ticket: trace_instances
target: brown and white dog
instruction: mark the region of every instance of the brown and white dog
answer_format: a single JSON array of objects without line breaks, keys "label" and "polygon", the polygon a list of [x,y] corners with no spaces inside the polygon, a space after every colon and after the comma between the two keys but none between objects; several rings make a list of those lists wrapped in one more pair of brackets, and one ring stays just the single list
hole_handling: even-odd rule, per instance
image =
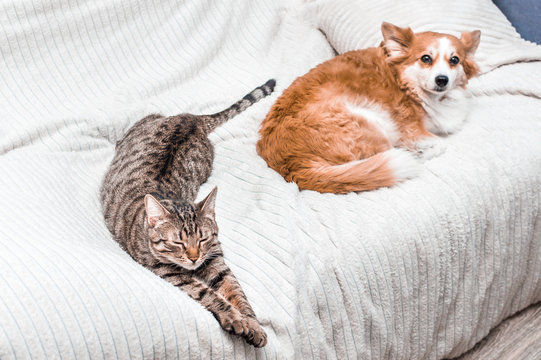
[{"label": "brown and white dog", "polygon": [[410,28],[400,28],[388,23],[382,23],[383,41],[379,47],[347,52],[319,65],[294,81],[276,101],[261,126],[257,150],[270,166],[287,180],[296,182],[299,188],[322,192],[341,193],[363,191],[390,186],[419,174],[422,161],[438,155],[444,151],[444,141],[433,134],[447,134],[458,130],[465,119],[467,108],[464,89],[470,78],[479,72],[473,57],[480,40],[480,31],[463,32],[460,39],[451,35],[432,32],[413,33]]}]

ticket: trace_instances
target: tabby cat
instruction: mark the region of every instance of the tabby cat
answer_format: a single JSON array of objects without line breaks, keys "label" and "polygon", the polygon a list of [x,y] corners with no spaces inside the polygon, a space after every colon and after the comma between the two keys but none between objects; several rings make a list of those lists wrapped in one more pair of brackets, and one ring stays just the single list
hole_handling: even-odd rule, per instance
[{"label": "tabby cat", "polygon": [[258,347],[266,346],[267,338],[236,278],[224,261],[214,211],[217,188],[213,189],[205,199],[198,203],[194,203],[199,187],[210,175],[214,156],[213,147],[207,136],[214,129],[273,91],[275,80],[269,80],[266,84],[257,88],[227,109],[214,115],[199,116],[185,114],[169,117],[150,115],[137,122],[116,145],[116,152],[101,188],[101,202],[106,224],[115,239],[136,261],[175,286],[179,287],[213,314],[224,330],[243,337],[248,343]]}]

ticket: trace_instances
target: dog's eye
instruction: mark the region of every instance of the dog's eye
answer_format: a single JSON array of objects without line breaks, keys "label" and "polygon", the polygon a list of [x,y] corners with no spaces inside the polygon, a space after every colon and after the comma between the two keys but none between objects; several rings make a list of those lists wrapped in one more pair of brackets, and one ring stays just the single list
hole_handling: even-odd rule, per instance
[{"label": "dog's eye", "polygon": [[449,63],[452,65],[457,65],[459,62],[460,61],[458,57],[456,56],[454,56],[450,58]]},{"label": "dog's eye", "polygon": [[421,61],[426,64],[431,64],[432,62],[432,58],[428,55],[424,55],[421,57]]}]

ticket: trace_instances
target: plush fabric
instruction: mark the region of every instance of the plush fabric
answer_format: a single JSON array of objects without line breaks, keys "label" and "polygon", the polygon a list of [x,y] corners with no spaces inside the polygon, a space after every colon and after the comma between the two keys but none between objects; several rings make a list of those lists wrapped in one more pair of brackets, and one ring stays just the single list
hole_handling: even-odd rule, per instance
[{"label": "plush fabric", "polygon": [[[0,358],[74,358],[291,359],[350,358],[399,359],[451,357],[468,350],[504,318],[541,299],[541,199],[541,87],[532,74],[541,72],[541,62],[515,63],[513,59],[538,59],[539,48],[516,41],[502,45],[518,52],[505,57],[485,46],[485,68],[494,69],[471,83],[472,108],[463,130],[445,139],[448,152],[428,162],[422,175],[393,188],[343,196],[302,191],[266,166],[255,150],[258,126],[279,93],[297,77],[334,54],[320,26],[336,49],[345,51],[332,37],[333,20],[313,11],[316,3],[272,2],[262,0],[184,1],[121,0],[85,2],[32,0],[4,5],[0,14],[1,61],[0,118]],[[217,149],[212,176],[200,191],[204,195],[215,185],[219,186],[216,210],[226,260],[238,278],[269,336],[267,347],[257,350],[223,331],[211,314],[183,293],[136,263],[113,241],[104,224],[98,200],[99,185],[118,141],[133,123],[148,113],[210,113],[224,108],[270,78],[278,79],[275,93],[216,130],[210,137]],[[368,24],[363,33],[335,18],[335,28],[354,39],[363,34],[375,46],[379,29],[373,13],[347,8],[358,22]],[[493,9],[492,33],[508,34],[508,22]],[[450,12],[448,17],[431,19],[434,24],[449,24],[457,14]]]},{"label": "plush fabric", "polygon": [[381,40],[381,22],[385,21],[404,27],[409,26],[415,31],[431,31],[444,32],[459,36],[464,31],[481,30],[481,42],[476,57],[484,73],[499,66],[520,61],[537,60],[541,55],[541,48],[533,43],[523,40],[499,9],[489,0],[461,0],[457,1],[437,0],[430,1],[404,0],[399,4],[392,0],[373,1],[357,0],[318,0],[307,3],[307,18],[323,31],[331,44],[338,53],[378,45]]}]

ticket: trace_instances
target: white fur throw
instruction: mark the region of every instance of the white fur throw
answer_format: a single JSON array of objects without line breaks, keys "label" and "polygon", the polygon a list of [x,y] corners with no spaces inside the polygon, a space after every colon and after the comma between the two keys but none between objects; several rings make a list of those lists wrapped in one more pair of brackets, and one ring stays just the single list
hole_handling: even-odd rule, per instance
[{"label": "white fur throw", "polygon": [[[449,28],[457,19],[468,18],[485,21],[477,12],[457,14],[453,11],[415,23],[407,15],[421,19],[421,10],[411,10],[401,2],[386,2],[370,13],[354,7],[382,2],[335,2],[338,9],[306,13],[315,3],[257,0],[161,0],[68,1],[32,0],[2,3],[0,19],[0,358],[155,359],[356,359],[410,359],[451,357],[468,350],[504,318],[541,299],[541,140],[541,87],[533,75],[541,73],[541,62],[511,64],[514,60],[539,58],[539,47],[527,46],[510,32],[508,22],[492,7],[487,18],[495,22],[484,30],[487,73],[471,83],[472,107],[463,130],[445,139],[448,151],[427,163],[421,176],[391,189],[341,196],[299,190],[268,167],[255,151],[258,126],[278,94],[295,78],[333,55],[332,48],[317,27],[322,27],[334,47],[340,51],[359,46],[373,46],[379,42],[379,11],[392,11],[405,16],[385,19],[419,29],[463,30],[462,22]],[[112,239],[103,222],[97,191],[118,140],[133,123],[148,113],[218,112],[273,76],[278,82],[276,93],[216,130],[210,137],[217,147],[213,173],[201,194],[218,185],[217,218],[226,259],[239,280],[269,336],[267,347],[257,350],[223,331],[209,312],[187,296],[133,261]],[[501,34],[503,46],[522,56],[502,54],[488,36]],[[450,10],[470,1],[446,2]]]}]

